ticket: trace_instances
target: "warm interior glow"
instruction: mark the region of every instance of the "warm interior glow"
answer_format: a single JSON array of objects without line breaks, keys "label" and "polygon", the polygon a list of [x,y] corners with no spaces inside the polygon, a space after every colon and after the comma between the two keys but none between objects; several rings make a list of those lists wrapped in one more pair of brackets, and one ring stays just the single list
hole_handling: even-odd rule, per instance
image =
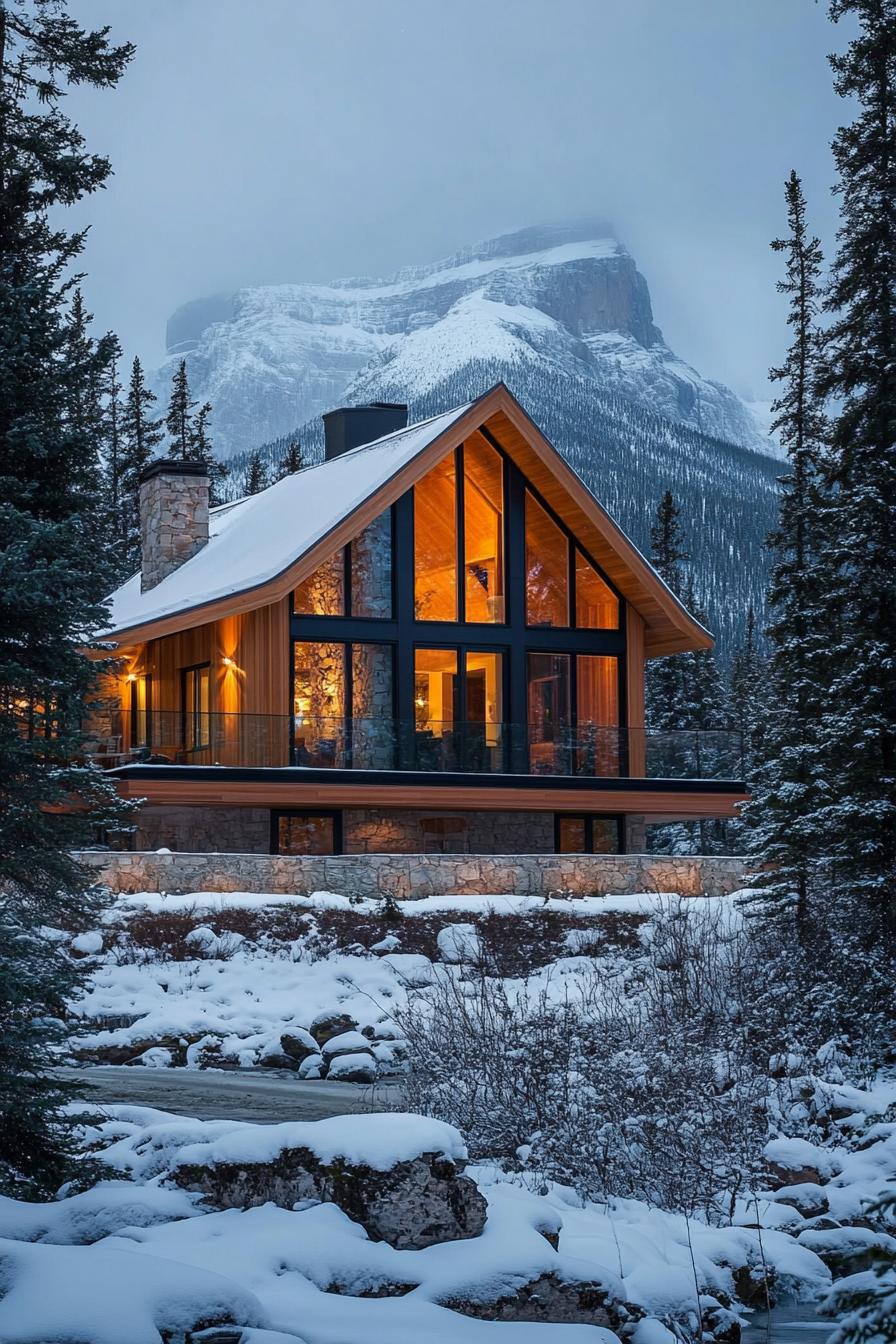
[{"label": "warm interior glow", "polygon": [[415,615],[418,620],[456,621],[458,617],[457,586],[457,533],[455,456],[451,453],[414,486]]},{"label": "warm interior glow", "polygon": [[503,536],[504,530],[503,481],[503,463],[499,454],[484,439],[474,438],[464,444],[464,527],[465,615],[468,622],[501,623],[505,620]]},{"label": "warm interior glow", "polygon": [[526,619],[529,626],[569,627],[569,549],[566,535],[527,490],[525,508],[526,557]]},{"label": "warm interior glow", "polygon": [[458,679],[458,658],[456,650],[416,649],[415,654],[415,719],[417,731],[428,731],[437,737],[452,731],[457,717]]},{"label": "warm interior glow", "polygon": [[576,549],[575,563],[576,627],[587,629],[619,629],[619,602],[612,590],[582,554]]}]

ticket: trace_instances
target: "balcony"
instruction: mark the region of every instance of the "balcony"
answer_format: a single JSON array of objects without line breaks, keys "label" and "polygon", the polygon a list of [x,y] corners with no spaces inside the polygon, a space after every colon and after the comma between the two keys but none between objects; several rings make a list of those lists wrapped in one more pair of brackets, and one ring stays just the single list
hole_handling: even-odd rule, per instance
[{"label": "balcony", "polygon": [[108,732],[87,737],[85,757],[106,768],[141,765],[215,766],[245,768],[282,768],[560,776],[578,778],[642,778],[734,781],[742,778],[742,735],[733,731],[660,731],[590,726],[576,728],[510,724],[412,722],[392,719],[317,718],[293,721],[289,716],[213,713],[184,715],[175,711],[155,711],[150,715],[113,714],[107,721]]}]

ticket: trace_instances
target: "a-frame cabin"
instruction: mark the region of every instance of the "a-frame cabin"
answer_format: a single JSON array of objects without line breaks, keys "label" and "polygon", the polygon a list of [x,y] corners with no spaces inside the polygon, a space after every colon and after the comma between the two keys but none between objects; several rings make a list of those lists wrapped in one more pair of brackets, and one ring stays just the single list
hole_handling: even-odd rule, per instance
[{"label": "a-frame cabin", "polygon": [[408,428],[405,407],[381,404],[332,411],[325,419],[327,458],[249,498],[208,511],[208,479],[198,464],[156,461],[141,480],[142,570],[113,594],[109,639],[121,654],[120,673],[108,687],[110,709],[92,750],[117,776],[122,794],[143,799],[135,842],[139,848],[296,853],[461,851],[499,853],[632,850],[643,847],[646,822],[731,816],[745,796],[736,734],[652,734],[644,728],[645,659],[713,646],[710,634],[689,614],[502,384],[473,402]]}]

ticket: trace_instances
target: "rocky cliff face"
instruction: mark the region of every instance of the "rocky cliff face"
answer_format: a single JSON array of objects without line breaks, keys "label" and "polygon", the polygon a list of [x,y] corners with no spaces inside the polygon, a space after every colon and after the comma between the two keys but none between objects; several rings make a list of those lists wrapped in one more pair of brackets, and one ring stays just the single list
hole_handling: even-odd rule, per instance
[{"label": "rocky cliff face", "polygon": [[168,326],[170,356],[156,377],[156,389],[165,398],[174,360],[186,356],[194,394],[214,405],[214,439],[218,453],[226,458],[284,435],[342,401],[353,402],[375,394],[385,384],[413,404],[474,361],[500,365],[508,375],[543,372],[572,375],[660,415],[735,444],[767,452],[770,444],[749,410],[729,389],[698,374],[671,351],[653,321],[649,291],[631,256],[606,227],[590,226],[529,229],[485,242],[432,265],[402,271],[385,280],[351,279],[324,285],[299,284],[259,287],[194,301],[175,312]]}]

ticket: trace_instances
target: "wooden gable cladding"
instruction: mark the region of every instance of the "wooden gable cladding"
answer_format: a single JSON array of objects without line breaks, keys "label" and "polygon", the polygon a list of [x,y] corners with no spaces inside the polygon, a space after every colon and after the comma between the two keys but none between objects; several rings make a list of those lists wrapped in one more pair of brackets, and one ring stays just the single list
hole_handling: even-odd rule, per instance
[{"label": "wooden gable cladding", "polygon": [[196,605],[115,634],[129,644],[170,635],[225,616],[234,617],[286,601],[292,590],[406,492],[450,452],[484,425],[594,558],[644,622],[644,653],[647,657],[712,647],[712,637],[689,615],[574,472],[569,467],[502,383],[480,398],[358,507],[348,512],[326,536],[270,580],[216,601]]},{"label": "wooden gable cladding", "polygon": [[212,675],[211,711],[220,714],[266,715],[287,716],[292,712],[289,679],[289,604],[287,598],[252,611],[209,622],[122,649],[121,673],[108,675],[103,692],[118,697],[125,712],[129,707],[128,675],[151,675],[153,712],[173,715],[181,709],[181,675],[184,668],[209,663]]}]

